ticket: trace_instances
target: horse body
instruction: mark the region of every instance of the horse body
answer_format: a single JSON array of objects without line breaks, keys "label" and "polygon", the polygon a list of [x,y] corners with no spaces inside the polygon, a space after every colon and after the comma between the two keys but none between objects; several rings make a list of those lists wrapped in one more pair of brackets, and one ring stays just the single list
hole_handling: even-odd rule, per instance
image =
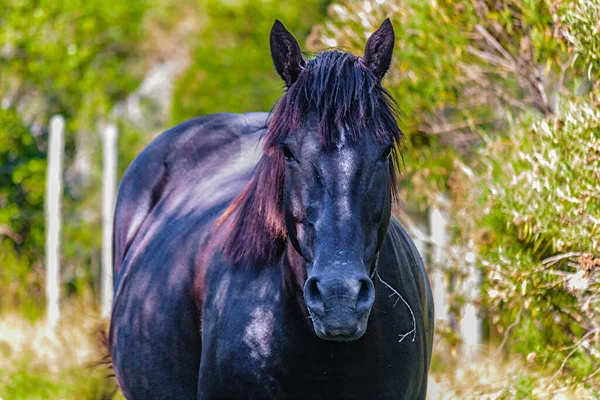
[{"label": "horse body", "polygon": [[[264,130],[267,113],[214,115],[199,118],[174,128],[155,140],[134,162],[125,175],[120,188],[114,235],[129,243],[124,254],[116,254],[116,290],[111,332],[112,354],[115,373],[126,396],[133,398],[193,398],[198,392],[198,398],[348,398],[424,398],[427,365],[419,360],[430,359],[432,305],[420,257],[401,226],[393,220],[379,256],[377,274],[409,302],[417,323],[415,335],[409,334],[400,342],[401,335],[413,329],[411,314],[405,304],[374,275],[377,297],[365,337],[355,342],[326,342],[316,337],[298,300],[297,277],[284,267],[285,256],[274,266],[231,266],[211,250],[211,230],[217,217],[226,209],[252,176],[254,164],[260,155],[258,141]],[[131,217],[130,211],[141,198],[148,198],[146,215]]]},{"label": "horse body", "polygon": [[[391,59],[390,26],[387,20],[362,61],[348,54],[332,53],[301,71],[292,69],[302,65],[298,46],[282,25],[273,28],[280,41],[271,41],[275,64],[289,88],[298,79],[308,86],[312,67],[317,81],[324,81],[319,72],[331,76],[326,63],[340,66],[327,93],[339,93],[329,108],[359,103],[354,113],[333,127],[337,139],[325,128],[320,137],[313,128],[322,125],[319,106],[313,105],[301,112],[293,108],[309,103],[322,88],[304,89],[286,95],[286,101],[276,113],[214,114],[188,121],[160,135],[131,164],[121,182],[115,213],[114,254],[115,293],[109,340],[115,375],[126,398],[236,399],[335,398],[425,399],[433,335],[433,303],[427,275],[416,248],[400,224],[390,216],[394,171],[389,157],[391,145],[396,146],[401,134],[387,108],[386,94],[377,86]],[[275,52],[292,50],[294,60],[280,60]],[[287,43],[280,50],[273,43]],[[387,46],[383,55],[377,46]]]}]

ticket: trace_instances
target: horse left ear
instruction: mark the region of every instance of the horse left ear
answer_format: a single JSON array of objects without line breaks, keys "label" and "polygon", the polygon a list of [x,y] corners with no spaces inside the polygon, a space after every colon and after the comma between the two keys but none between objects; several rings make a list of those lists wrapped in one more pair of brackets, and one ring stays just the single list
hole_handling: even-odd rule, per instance
[{"label": "horse left ear", "polygon": [[294,37],[284,26],[279,20],[275,20],[270,36],[270,43],[271,55],[276,69],[278,73],[284,81],[287,87],[290,87],[297,79],[305,65],[301,52],[300,46]]},{"label": "horse left ear", "polygon": [[388,17],[381,25],[369,38],[366,44],[364,55],[362,58],[363,63],[372,71],[380,82],[390,66],[392,57],[395,38],[393,27]]}]

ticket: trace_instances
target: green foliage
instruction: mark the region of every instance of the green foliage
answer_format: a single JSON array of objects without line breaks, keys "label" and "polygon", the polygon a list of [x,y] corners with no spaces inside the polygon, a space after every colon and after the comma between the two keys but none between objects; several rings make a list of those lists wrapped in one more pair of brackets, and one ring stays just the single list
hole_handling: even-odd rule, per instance
[{"label": "green foliage", "polygon": [[532,254],[541,257],[575,248],[587,252],[598,252],[600,248],[600,237],[592,234],[600,221],[600,204],[597,197],[600,191],[598,180],[600,141],[600,112],[587,104],[568,103],[556,119],[533,122],[528,130],[512,130],[507,137],[491,142],[482,153],[482,160],[488,167],[489,196],[495,207],[490,210],[490,218],[498,221],[510,215],[507,227],[525,246],[532,249]]},{"label": "green foliage", "polygon": [[534,377],[527,375],[516,377],[516,381],[513,387],[513,389],[510,397],[506,396],[506,398],[519,399],[517,400],[532,399],[536,399],[533,395],[533,391],[535,388],[536,380]]},{"label": "green foliage", "polygon": [[600,315],[600,242],[597,232],[600,222],[600,111],[586,103],[566,101],[557,116],[549,120],[529,119],[510,131],[507,137],[492,139],[480,153],[482,172],[479,178],[480,191],[478,201],[484,213],[479,215],[477,223],[480,230],[479,250],[483,264],[487,267],[486,302],[497,327],[507,327],[515,321],[520,322],[512,336],[512,348],[525,354],[534,353],[540,362],[556,371],[566,372],[583,379],[597,367],[600,344],[598,338]]},{"label": "green foliage", "polygon": [[88,129],[94,121],[97,113],[106,113],[114,100],[119,99],[135,88],[140,78],[140,66],[133,62],[137,44],[141,38],[141,24],[145,2],[125,3],[111,3],[108,7],[105,1],[94,0],[38,1],[5,0],[0,18],[0,41],[3,45],[1,61],[3,73],[0,77],[0,93],[8,94],[11,105],[18,105],[33,97],[37,99],[35,110],[45,117],[58,112],[79,118],[74,126],[76,130],[83,123]]},{"label": "green foliage", "polygon": [[145,60],[139,57],[146,2],[108,4],[104,1],[67,0],[58,2],[9,0],[2,3],[3,10],[0,16],[0,69],[0,91],[3,110],[0,110],[0,160],[2,164],[0,178],[0,225],[12,235],[0,237],[0,287],[3,292],[0,308],[18,307],[32,317],[38,314],[37,309],[43,302],[44,210],[46,155],[46,127],[50,116],[59,112],[67,118],[65,158],[65,196],[63,204],[63,263],[62,278],[67,284],[67,293],[80,292],[91,282],[94,253],[99,254],[99,231],[100,153],[89,151],[88,161],[92,169],[92,182],[82,182],[74,165],[82,144],[90,148],[99,143],[98,137],[89,132],[95,132],[98,120],[108,117],[112,107],[132,91],[140,83]]},{"label": "green foliage", "polygon": [[589,63],[589,78],[592,79],[592,71],[595,70],[597,75],[600,64],[600,0],[575,0],[573,1],[562,1],[558,2],[559,9],[557,13],[558,18],[562,26],[563,33],[570,44],[574,47],[574,51],[582,57],[585,62]]},{"label": "green foliage", "polygon": [[44,228],[43,223],[44,213],[45,173],[46,167],[45,156],[38,146],[38,139],[34,137],[15,111],[0,110],[0,266],[0,286],[4,288],[0,301],[0,308],[18,305],[30,311],[34,304],[39,301],[40,286],[36,283],[39,271],[39,249],[44,247]]},{"label": "green foliage", "polygon": [[302,2],[278,2],[269,0],[251,1],[222,2],[214,0],[204,0],[197,5],[203,10],[204,21],[201,31],[196,34],[198,39],[194,44],[192,65],[176,84],[172,114],[173,122],[178,122],[207,113],[228,112],[269,111],[282,93],[283,84],[273,67],[269,47],[269,33],[275,19],[280,19],[296,36],[300,43],[309,31],[311,24],[320,20],[326,0],[310,0]]}]

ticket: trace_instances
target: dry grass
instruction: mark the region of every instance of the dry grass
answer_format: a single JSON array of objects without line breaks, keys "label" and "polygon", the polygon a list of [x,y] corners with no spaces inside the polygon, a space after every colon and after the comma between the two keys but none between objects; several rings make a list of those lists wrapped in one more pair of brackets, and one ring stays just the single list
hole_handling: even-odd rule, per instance
[{"label": "dry grass", "polygon": [[[465,361],[455,353],[442,349],[443,345],[441,340],[435,345],[433,362],[429,380],[428,400],[478,399],[485,400],[508,399],[538,399],[571,400],[598,399],[600,394],[591,386],[584,384],[573,384],[564,378],[555,378],[551,372],[544,370],[542,366],[536,364],[533,358],[527,361],[516,358],[507,361],[503,355],[495,349],[487,355],[483,355],[474,361]],[[481,353],[486,354],[486,350],[482,348]]]}]

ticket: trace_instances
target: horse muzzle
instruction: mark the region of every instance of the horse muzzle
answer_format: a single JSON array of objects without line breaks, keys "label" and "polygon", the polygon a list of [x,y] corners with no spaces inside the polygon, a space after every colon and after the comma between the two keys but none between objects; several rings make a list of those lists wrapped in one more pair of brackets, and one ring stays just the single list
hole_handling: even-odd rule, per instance
[{"label": "horse muzzle", "polygon": [[365,333],[369,315],[375,299],[374,285],[366,274],[358,274],[357,276],[351,277],[322,278],[315,276],[308,278],[304,287],[304,296],[307,308],[311,317],[315,332],[320,339],[339,341],[349,341],[359,339]]}]

